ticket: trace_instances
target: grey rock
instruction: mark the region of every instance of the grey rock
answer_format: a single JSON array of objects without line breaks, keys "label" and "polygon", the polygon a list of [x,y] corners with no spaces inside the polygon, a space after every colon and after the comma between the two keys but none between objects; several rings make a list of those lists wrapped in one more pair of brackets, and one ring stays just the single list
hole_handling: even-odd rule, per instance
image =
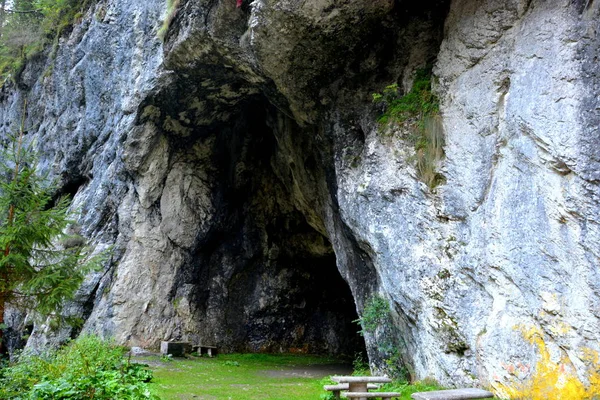
[{"label": "grey rock", "polygon": [[[68,310],[86,320],[82,331],[98,333],[126,345],[157,349],[163,339],[215,344],[225,351],[299,351],[351,354],[365,343],[374,370],[386,370],[385,358],[393,354],[413,378],[432,377],[447,385],[494,385],[511,380],[505,364],[536,365],[536,352],[520,330],[534,328],[542,334],[553,360],[567,359],[579,376],[585,376],[584,349],[598,350],[600,313],[599,259],[600,169],[597,56],[600,44],[595,32],[599,5],[594,2],[506,0],[427,2],[254,0],[237,9],[234,1],[183,1],[163,44],[156,35],[165,13],[164,1],[106,0],[93,6],[68,36],[61,38],[55,58],[43,57],[28,63],[17,87],[3,87],[0,116],[3,133],[15,128],[27,96],[27,130],[43,155],[40,167],[59,179],[65,192],[73,194],[83,234],[99,248],[113,247],[104,272],[91,277]],[[432,190],[419,180],[414,163],[415,150],[405,129],[379,127],[370,95],[395,81],[408,91],[414,71],[432,60],[446,142],[444,158],[437,167],[447,182]],[[353,321],[375,294],[387,298],[392,306],[387,325],[357,338]],[[29,339],[30,346],[62,340],[77,331],[52,332],[39,323]],[[24,316],[14,316],[14,330],[24,329]]]},{"label": "grey rock", "polygon": [[130,352],[129,353],[134,356],[140,356],[152,354],[147,350],[140,347],[134,346],[130,348]]}]

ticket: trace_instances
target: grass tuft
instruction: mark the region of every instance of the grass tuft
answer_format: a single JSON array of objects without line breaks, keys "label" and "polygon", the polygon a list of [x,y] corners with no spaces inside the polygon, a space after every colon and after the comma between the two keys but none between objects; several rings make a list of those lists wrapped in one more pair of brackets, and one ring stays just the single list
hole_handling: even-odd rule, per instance
[{"label": "grass tuft", "polygon": [[393,123],[406,125],[413,132],[410,137],[415,149],[415,158],[416,168],[419,178],[431,189],[445,182],[444,178],[436,169],[438,163],[444,156],[444,135],[442,121],[439,112],[439,101],[432,91],[431,82],[431,67],[416,70],[415,78],[412,89],[403,96],[399,96],[397,84],[387,86],[382,93],[373,93],[373,102],[385,104],[385,112],[378,118],[378,122],[383,125]]}]

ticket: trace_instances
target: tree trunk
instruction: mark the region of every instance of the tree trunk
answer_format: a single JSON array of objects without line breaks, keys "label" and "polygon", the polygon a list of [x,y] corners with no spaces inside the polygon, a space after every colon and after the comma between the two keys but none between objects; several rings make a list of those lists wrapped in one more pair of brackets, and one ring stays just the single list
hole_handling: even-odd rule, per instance
[{"label": "tree trunk", "polygon": [[5,298],[4,293],[0,293],[0,358],[5,355],[7,354],[7,348],[5,344],[4,337],[4,320],[5,302]]}]

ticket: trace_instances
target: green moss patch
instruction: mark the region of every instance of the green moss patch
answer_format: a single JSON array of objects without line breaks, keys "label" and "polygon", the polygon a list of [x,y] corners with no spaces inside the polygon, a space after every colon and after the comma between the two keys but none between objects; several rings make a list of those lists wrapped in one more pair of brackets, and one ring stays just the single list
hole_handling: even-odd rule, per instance
[{"label": "green moss patch", "polygon": [[412,89],[400,97],[397,84],[387,86],[382,93],[373,93],[373,101],[377,103],[384,103],[384,113],[378,118],[378,122],[383,125],[387,125],[393,123],[407,126],[412,133],[409,138],[415,147],[415,166],[420,178],[431,189],[445,182],[444,177],[436,171],[437,162],[444,157],[444,136],[441,118],[439,114],[439,100],[432,91],[432,74],[431,67],[416,70]]}]

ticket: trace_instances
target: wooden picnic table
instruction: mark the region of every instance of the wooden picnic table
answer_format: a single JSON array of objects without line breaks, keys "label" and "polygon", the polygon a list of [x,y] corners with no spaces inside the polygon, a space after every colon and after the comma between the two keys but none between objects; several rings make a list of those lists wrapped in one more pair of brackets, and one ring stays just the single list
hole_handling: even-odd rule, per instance
[{"label": "wooden picnic table", "polygon": [[[367,393],[369,388],[368,385],[370,383],[389,383],[393,381],[389,378],[380,376],[334,376],[330,379],[339,383],[347,383],[349,386],[348,391],[349,393],[356,392],[360,392]],[[365,396],[357,399],[360,400],[366,400]]]}]

